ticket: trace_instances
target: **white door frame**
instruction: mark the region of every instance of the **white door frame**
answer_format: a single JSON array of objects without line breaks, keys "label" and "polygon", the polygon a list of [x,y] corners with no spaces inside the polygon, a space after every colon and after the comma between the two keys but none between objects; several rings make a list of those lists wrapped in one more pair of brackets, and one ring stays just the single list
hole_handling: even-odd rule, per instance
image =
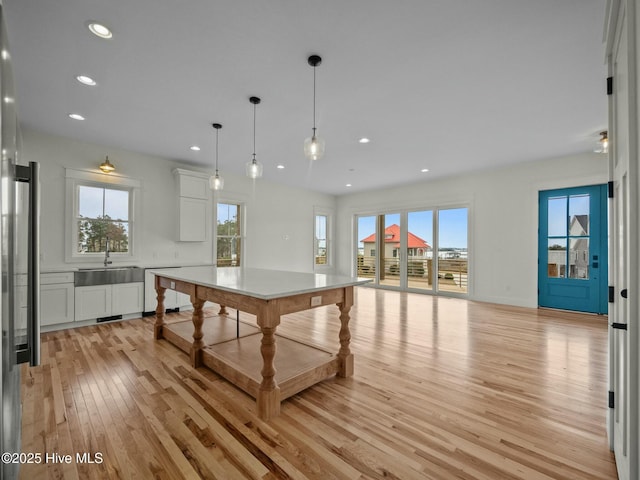
[{"label": "white door frame", "polygon": [[[609,328],[610,391],[614,394],[614,404],[609,413],[608,422],[609,442],[616,456],[619,478],[623,480],[638,479],[640,471],[639,461],[640,455],[638,435],[640,424],[638,413],[640,392],[638,377],[640,368],[639,349],[640,337],[638,333],[640,322],[638,318],[640,294],[638,269],[640,243],[639,239],[640,209],[639,195],[640,181],[638,162],[638,97],[640,89],[637,71],[638,65],[637,27],[640,23],[638,17],[637,0],[610,0],[607,5],[608,22],[606,27],[607,53],[610,74],[613,78],[613,90],[609,100],[610,178],[613,183],[614,196],[612,203],[611,244],[610,253],[611,283],[614,289],[613,303],[610,307],[609,324],[626,324],[627,330]],[[622,298],[621,291],[627,289],[627,298]]]}]

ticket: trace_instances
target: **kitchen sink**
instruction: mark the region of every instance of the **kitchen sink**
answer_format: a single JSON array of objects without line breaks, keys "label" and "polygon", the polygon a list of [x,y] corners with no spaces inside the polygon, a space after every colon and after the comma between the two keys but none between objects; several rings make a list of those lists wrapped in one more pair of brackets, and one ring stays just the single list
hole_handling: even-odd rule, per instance
[{"label": "kitchen sink", "polygon": [[115,267],[104,267],[82,268],[74,273],[74,283],[76,287],[83,286],[88,286],[123,283],[140,282],[144,282],[144,269],[136,266],[117,266]]}]

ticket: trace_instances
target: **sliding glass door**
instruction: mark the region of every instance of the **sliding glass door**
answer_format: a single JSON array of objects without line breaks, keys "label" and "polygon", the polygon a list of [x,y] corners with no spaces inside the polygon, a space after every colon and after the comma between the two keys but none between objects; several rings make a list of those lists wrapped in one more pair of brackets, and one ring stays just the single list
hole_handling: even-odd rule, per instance
[{"label": "sliding glass door", "polygon": [[467,242],[468,208],[456,208],[454,209],[442,209],[438,211],[438,260],[437,265],[439,290],[457,293],[468,293],[468,254]]},{"label": "sliding glass door", "polygon": [[374,279],[374,285],[386,288],[427,292],[444,291],[454,293],[467,293],[468,276],[467,267],[467,207],[451,209],[430,209],[405,211],[372,215],[360,215],[356,217],[356,232],[357,242],[356,267],[357,275]]}]

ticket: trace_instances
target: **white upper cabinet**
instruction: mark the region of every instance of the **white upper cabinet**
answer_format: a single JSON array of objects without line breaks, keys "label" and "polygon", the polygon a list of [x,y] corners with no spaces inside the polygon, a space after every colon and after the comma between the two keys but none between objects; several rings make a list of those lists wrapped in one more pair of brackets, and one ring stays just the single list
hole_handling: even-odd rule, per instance
[{"label": "white upper cabinet", "polygon": [[178,241],[202,242],[207,240],[207,235],[209,230],[210,202],[211,195],[209,187],[209,175],[182,169],[174,169],[173,173],[177,179],[178,193],[179,220],[178,222]]}]

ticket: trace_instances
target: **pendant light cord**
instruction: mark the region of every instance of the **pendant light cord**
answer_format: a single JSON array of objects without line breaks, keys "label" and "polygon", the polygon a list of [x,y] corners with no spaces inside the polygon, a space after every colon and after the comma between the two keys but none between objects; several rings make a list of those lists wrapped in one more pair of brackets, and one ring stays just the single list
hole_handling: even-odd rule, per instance
[{"label": "pendant light cord", "polygon": [[254,102],[254,106],[253,125],[253,161],[255,164],[255,159],[256,155],[255,150],[256,150],[255,146],[256,140],[256,105]]},{"label": "pendant light cord", "polygon": [[316,66],[314,66],[313,69],[313,131],[315,137],[316,125]]},{"label": "pendant light cord", "polygon": [[218,139],[219,129],[216,129],[216,175],[218,175]]}]

